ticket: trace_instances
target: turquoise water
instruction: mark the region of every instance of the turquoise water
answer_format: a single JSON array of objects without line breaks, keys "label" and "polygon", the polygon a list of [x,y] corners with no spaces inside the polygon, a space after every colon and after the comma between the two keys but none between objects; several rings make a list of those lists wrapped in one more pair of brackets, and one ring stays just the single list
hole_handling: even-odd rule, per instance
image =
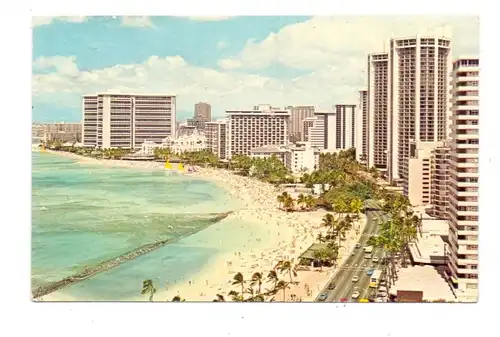
[{"label": "turquoise water", "polygon": [[[210,226],[208,213],[236,210],[242,205],[228,197],[224,190],[209,182],[177,174],[168,174],[161,170],[113,168],[89,164],[81,164],[72,159],[54,154],[33,152],[32,157],[32,282],[33,286],[55,281],[79,271],[83,268],[117,256],[145,244],[164,239],[181,239],[94,277],[59,291],[80,300],[130,300],[138,298],[142,281],[149,278],[155,281],[157,288],[161,289],[166,282],[172,284],[186,280],[221,253],[233,250],[239,246],[248,245],[248,236],[255,233],[250,224],[232,223],[230,218]],[[220,244],[225,237],[232,238]]]}]

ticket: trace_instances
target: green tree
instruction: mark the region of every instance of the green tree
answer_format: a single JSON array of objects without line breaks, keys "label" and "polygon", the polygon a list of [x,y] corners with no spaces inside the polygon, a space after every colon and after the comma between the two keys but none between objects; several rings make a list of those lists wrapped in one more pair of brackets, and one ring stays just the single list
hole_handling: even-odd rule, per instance
[{"label": "green tree", "polygon": [[243,276],[241,272],[239,272],[233,277],[233,281],[232,283],[233,285],[237,285],[241,286],[241,293],[243,296],[244,292],[244,289],[245,281]]},{"label": "green tree", "polygon": [[156,292],[156,288],[155,288],[153,283],[152,280],[148,279],[143,281],[143,284],[141,292],[142,295],[149,294],[149,301],[151,302],[153,301],[153,297]]}]

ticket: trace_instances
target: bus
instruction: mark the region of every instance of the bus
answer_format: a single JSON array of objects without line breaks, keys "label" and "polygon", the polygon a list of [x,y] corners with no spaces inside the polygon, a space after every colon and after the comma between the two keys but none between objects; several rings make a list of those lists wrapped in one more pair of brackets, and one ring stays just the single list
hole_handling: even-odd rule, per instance
[{"label": "bus", "polygon": [[370,277],[370,282],[369,287],[373,288],[377,288],[379,284],[381,277],[382,271],[380,270],[375,270],[371,276]]}]

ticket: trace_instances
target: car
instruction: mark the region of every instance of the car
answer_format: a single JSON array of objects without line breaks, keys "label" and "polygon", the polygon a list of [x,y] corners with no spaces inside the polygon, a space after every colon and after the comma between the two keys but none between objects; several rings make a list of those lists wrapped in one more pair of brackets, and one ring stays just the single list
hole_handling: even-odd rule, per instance
[{"label": "car", "polygon": [[383,291],[379,291],[378,293],[377,291],[377,297],[385,297],[387,296],[387,292]]},{"label": "car", "polygon": [[321,301],[325,301],[327,299],[328,295],[327,293],[322,293],[324,294],[319,295],[318,300]]},{"label": "car", "polygon": [[369,303],[370,302],[369,299],[365,298],[362,298],[357,301],[360,303]]},{"label": "car", "polygon": [[356,255],[354,251],[353,253],[352,251],[351,256],[355,256]]},{"label": "car", "polygon": [[374,269],[369,269],[367,273],[368,276],[370,276],[374,273]]},{"label": "car", "polygon": [[357,249],[361,247],[361,244],[360,243],[356,243],[355,248]]},{"label": "car", "polygon": [[334,283],[330,283],[328,286],[328,290],[334,290],[336,286]]},{"label": "car", "polygon": [[375,263],[379,262],[379,258],[377,257],[375,257],[371,260]]},{"label": "car", "polygon": [[350,296],[354,299],[357,299],[360,295],[359,291],[354,291],[352,295]]},{"label": "car", "polygon": [[364,255],[365,260],[366,259],[371,259],[372,258],[372,254],[368,254],[370,253]]},{"label": "car", "polygon": [[346,298],[341,298],[340,301],[341,302],[343,303],[348,302],[348,299]]},{"label": "car", "polygon": [[358,276],[353,276],[352,278],[352,282],[358,282],[359,278]]},{"label": "car", "polygon": [[373,217],[373,220],[376,221],[378,220],[378,217],[374,216],[376,217]]}]

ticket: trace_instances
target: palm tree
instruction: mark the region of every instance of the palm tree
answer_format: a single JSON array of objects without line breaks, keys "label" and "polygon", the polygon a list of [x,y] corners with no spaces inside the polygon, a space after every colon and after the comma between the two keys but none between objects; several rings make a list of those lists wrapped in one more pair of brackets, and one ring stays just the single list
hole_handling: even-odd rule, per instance
[{"label": "palm tree", "polygon": [[141,292],[142,295],[149,294],[149,301],[151,302],[153,301],[153,297],[156,292],[156,288],[155,288],[153,283],[152,280],[148,279],[150,280],[144,280],[143,282],[143,286]]},{"label": "palm tree", "polygon": [[242,293],[241,295],[236,291],[232,290],[227,294],[230,296],[234,302],[243,302],[244,300]]},{"label": "palm tree", "polygon": [[288,274],[290,279],[290,283],[293,283],[292,275],[292,273],[294,277],[297,277],[297,272],[291,261],[287,260],[283,261],[280,261],[276,267],[281,273],[286,273]]},{"label": "palm tree", "polygon": [[301,206],[299,207],[303,210],[306,206],[306,196],[302,193],[298,195],[297,202],[297,206]]},{"label": "palm tree", "polygon": [[294,208],[294,199],[289,195],[285,198],[284,203],[284,205],[283,205],[286,211],[289,212],[293,210]]},{"label": "palm tree", "polygon": [[305,200],[307,209],[310,210],[314,209],[316,205],[316,201],[314,197],[310,195],[307,195]]},{"label": "palm tree", "polygon": [[289,283],[283,280],[279,280],[281,281],[278,281],[276,288],[277,291],[282,290],[283,292],[283,302],[286,302],[286,290],[287,288],[290,289],[289,287]]},{"label": "palm tree", "polygon": [[212,301],[214,302],[225,302],[225,299],[223,295],[219,294],[217,294],[216,297],[217,298]]},{"label": "palm tree", "polygon": [[251,281],[252,281],[250,285],[253,287],[256,285],[258,286],[258,294],[261,294],[261,288],[263,280],[263,276],[262,273],[258,272],[255,272],[252,276]]},{"label": "palm tree", "polygon": [[331,232],[333,233],[336,222],[334,217],[331,213],[327,213],[322,219],[322,225],[330,229]]},{"label": "palm tree", "polygon": [[283,192],[282,194],[277,196],[277,201],[279,202],[280,206],[280,207],[284,207],[284,205],[286,201],[289,197],[289,194],[287,192]]},{"label": "palm tree", "polygon": [[356,214],[359,218],[359,215],[361,212],[363,208],[363,201],[357,198],[356,198],[352,200],[350,204],[350,208],[351,212]]},{"label": "palm tree", "polygon": [[277,284],[278,280],[278,276],[275,270],[270,270],[267,276],[268,283],[269,282],[271,282],[273,285],[273,289],[276,289]]},{"label": "palm tree", "polygon": [[240,285],[241,287],[241,295],[245,294],[244,293],[244,287],[245,281],[243,276],[241,272],[238,272],[233,278],[232,286],[233,285]]}]

